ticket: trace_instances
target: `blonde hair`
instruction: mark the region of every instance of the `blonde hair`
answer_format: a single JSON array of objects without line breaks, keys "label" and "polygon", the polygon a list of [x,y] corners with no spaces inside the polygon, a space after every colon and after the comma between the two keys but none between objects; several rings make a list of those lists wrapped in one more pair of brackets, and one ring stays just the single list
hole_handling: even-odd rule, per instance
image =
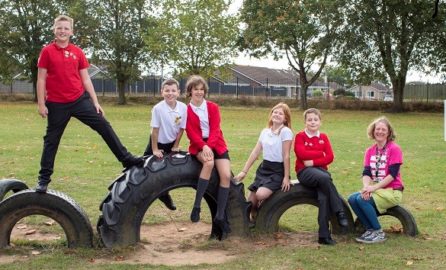
[{"label": "blonde hair", "polygon": [[70,23],[71,27],[72,31],[73,30],[74,22],[74,20],[70,17],[66,15],[61,15],[57,16],[54,20],[53,29],[55,29],[56,23],[60,21],[68,21]]},{"label": "blonde hair", "polygon": [[392,125],[388,119],[384,116],[382,116],[376,119],[370,124],[369,125],[367,129],[367,134],[370,139],[375,139],[374,132],[375,128],[378,123],[382,123],[386,125],[388,129],[388,133],[387,141],[394,141],[396,137],[396,134]]},{"label": "blonde hair", "polygon": [[304,118],[304,122],[306,119],[307,115],[311,113],[317,115],[319,118],[319,120],[322,120],[321,114],[320,110],[319,110],[315,108],[310,108],[306,110],[305,110],[303,114]]},{"label": "blonde hair", "polygon": [[204,91],[204,93],[205,97],[207,93],[209,88],[207,83],[205,79],[199,75],[193,75],[191,76],[190,76],[186,83],[186,93],[187,97],[190,97],[192,93],[192,89],[197,86],[201,84],[203,85]]},{"label": "blonde hair", "polygon": [[291,112],[289,107],[286,103],[280,102],[272,108],[269,115],[268,126],[268,127],[272,127],[273,124],[271,116],[276,109],[282,109],[284,113],[285,117],[284,125],[288,127],[289,128],[291,128]]}]

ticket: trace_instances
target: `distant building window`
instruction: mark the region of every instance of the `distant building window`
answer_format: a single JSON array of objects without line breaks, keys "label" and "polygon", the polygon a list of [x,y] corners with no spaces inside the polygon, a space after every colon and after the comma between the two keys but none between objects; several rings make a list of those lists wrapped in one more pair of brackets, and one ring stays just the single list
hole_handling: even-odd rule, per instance
[{"label": "distant building window", "polygon": [[375,97],[375,92],[373,91],[367,91],[367,98],[372,99],[376,98]]}]

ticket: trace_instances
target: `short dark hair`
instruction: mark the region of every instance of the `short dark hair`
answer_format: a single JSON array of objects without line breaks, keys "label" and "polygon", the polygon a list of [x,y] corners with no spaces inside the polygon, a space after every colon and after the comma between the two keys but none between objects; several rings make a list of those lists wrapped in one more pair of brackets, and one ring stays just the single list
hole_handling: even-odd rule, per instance
[{"label": "short dark hair", "polygon": [[163,86],[170,85],[176,85],[179,90],[179,83],[176,79],[172,78],[169,78],[163,81],[161,86],[161,90],[165,87]]}]

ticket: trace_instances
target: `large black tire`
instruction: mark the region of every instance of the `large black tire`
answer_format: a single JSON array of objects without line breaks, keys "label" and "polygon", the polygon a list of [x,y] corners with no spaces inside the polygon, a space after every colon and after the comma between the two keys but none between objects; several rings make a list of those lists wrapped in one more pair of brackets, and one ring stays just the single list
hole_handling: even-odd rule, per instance
[{"label": "large black tire", "polygon": [[53,219],[63,228],[66,236],[68,247],[72,248],[77,247],[92,247],[93,239],[93,229],[87,216],[80,206],[71,198],[60,192],[48,189],[47,193],[37,193],[33,190],[27,189],[14,194],[0,203],[0,248],[7,247],[10,243],[10,238],[12,230],[17,222],[23,218],[32,215],[43,215]]},{"label": "large black tire", "polygon": [[[270,233],[277,232],[279,229],[279,221],[284,212],[295,205],[304,204],[309,204],[318,207],[317,194],[315,189],[306,187],[300,184],[294,184],[288,192],[277,191],[263,203],[258,212],[255,229],[259,232]],[[334,214],[330,219],[332,232],[338,234],[342,234],[354,231],[354,223],[352,215],[348,205],[344,199],[342,199],[343,205],[348,221],[349,225],[347,228],[343,228],[338,224],[336,216]]]},{"label": "large black tire", "polygon": [[19,180],[15,179],[4,179],[0,180],[0,202],[1,202],[7,193],[12,190],[15,194],[16,193],[23,190],[28,189],[28,186],[23,182]]},{"label": "large black tire", "polygon": [[[160,160],[152,156],[147,158],[143,167],[132,167],[115,180],[109,188],[110,192],[99,207],[102,213],[98,221],[97,228],[102,241],[106,247],[127,246],[137,243],[140,239],[140,229],[143,218],[150,205],[163,193],[181,187],[191,187],[196,189],[197,183],[202,166],[200,162],[186,152],[182,152],[178,154],[170,154]],[[249,231],[247,215],[247,205],[243,191],[243,184],[237,185],[231,184],[227,209],[228,218],[233,235],[246,236]],[[216,214],[219,180],[218,173],[214,170],[204,197],[209,207],[213,220]],[[213,222],[212,226],[211,235],[221,238],[221,234]]]},{"label": "large black tire", "polygon": [[[411,213],[406,209],[400,205],[389,208],[385,213],[381,213],[383,214],[377,212],[378,216],[391,216],[399,220],[401,224],[403,229],[403,233],[409,236],[415,237],[419,233],[417,225],[415,219]],[[355,222],[355,226],[357,231],[360,232],[364,232],[365,228],[364,227],[359,220],[360,219],[356,219]]]}]

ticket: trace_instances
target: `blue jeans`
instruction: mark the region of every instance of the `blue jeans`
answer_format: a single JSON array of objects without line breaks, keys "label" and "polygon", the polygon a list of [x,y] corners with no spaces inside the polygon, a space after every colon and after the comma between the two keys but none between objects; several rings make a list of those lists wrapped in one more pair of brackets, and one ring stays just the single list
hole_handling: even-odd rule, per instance
[{"label": "blue jeans", "polygon": [[357,192],[350,195],[348,199],[349,204],[360,221],[365,227],[367,231],[368,229],[378,230],[382,228],[378,220],[378,216],[376,206],[372,197],[368,200],[364,200],[361,196],[361,192]]}]

